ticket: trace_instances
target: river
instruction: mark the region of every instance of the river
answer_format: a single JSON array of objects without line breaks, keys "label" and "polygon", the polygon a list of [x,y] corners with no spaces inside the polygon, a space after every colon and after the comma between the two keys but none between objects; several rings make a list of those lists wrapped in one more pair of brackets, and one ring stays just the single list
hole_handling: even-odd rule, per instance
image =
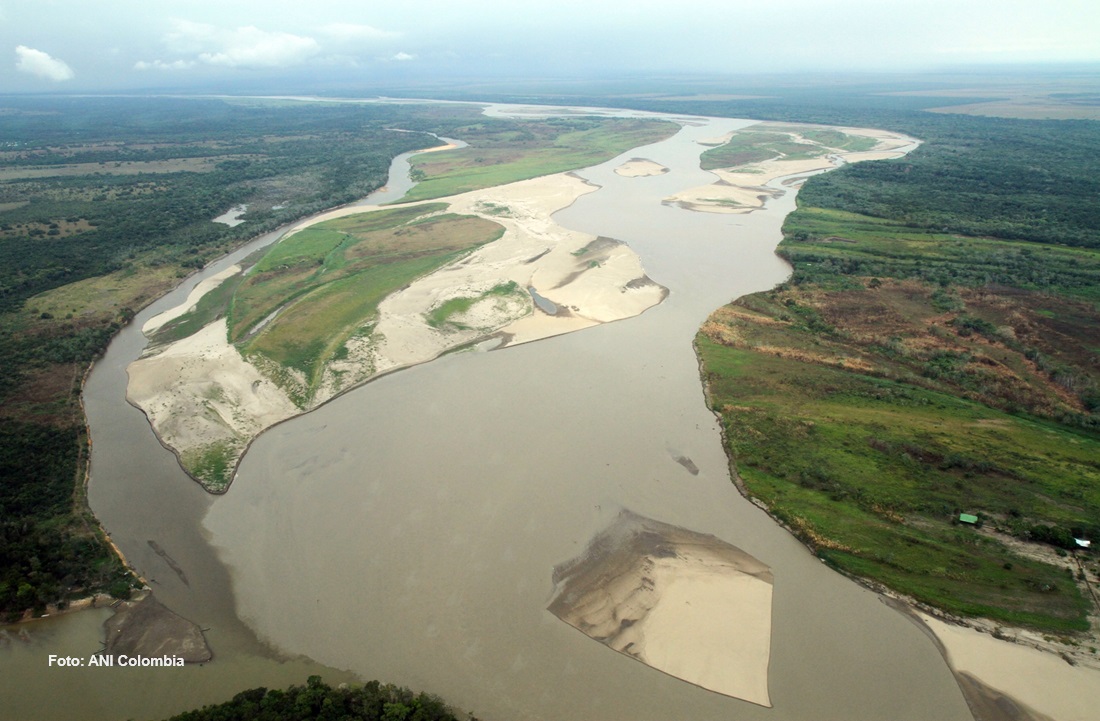
[{"label": "river", "polygon": [[[600,187],[554,217],[570,228],[625,241],[639,254],[649,276],[671,290],[667,301],[638,317],[505,350],[457,354],[380,379],[260,436],[250,450],[229,493],[215,499],[187,479],[152,434],[142,414],[125,403],[125,366],[141,351],[143,320],[185,298],[182,288],[144,312],[116,339],[89,379],[85,396],[93,437],[91,505],[132,563],[150,579],[162,602],[206,628],[217,658],[204,669],[161,670],[157,681],[167,689],[196,683],[186,675],[213,669],[209,678],[230,687],[274,686],[307,669],[339,676],[304,660],[281,664],[271,650],[436,693],[485,719],[896,719],[971,719],[957,684],[933,644],[919,629],[869,591],[829,570],[739,493],[731,483],[716,421],[705,405],[691,338],[707,314],[733,297],[771,287],[790,271],[773,253],[783,218],[795,205],[792,191],[747,216],[698,213],[660,204],[662,198],[713,179],[698,168],[699,140],[713,138],[752,121],[692,118],[675,137],[577,173]],[[553,566],[574,556],[623,509],[727,540],[772,567],[774,579],[770,710],[700,689],[622,656],[562,623],[547,611]],[[659,176],[623,178],[612,170],[632,157],[645,157],[671,169]],[[147,695],[117,670],[95,680],[105,693]],[[148,708],[101,714],[101,718],[157,714],[169,705],[150,698]],[[26,676],[54,683],[61,678],[40,659]],[[154,540],[185,573],[179,576],[147,543]],[[700,472],[693,476],[676,458],[690,458]],[[228,258],[203,272],[214,273],[235,259]]]}]

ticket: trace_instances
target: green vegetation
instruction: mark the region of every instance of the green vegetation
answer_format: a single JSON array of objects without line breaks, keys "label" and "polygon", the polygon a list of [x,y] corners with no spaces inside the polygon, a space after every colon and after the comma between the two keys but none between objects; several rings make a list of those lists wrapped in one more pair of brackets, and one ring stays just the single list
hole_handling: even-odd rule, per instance
[{"label": "green vegetation", "polygon": [[453,322],[453,318],[470,310],[476,304],[486,299],[494,297],[504,297],[512,295],[526,295],[513,280],[505,284],[498,285],[477,296],[467,297],[458,297],[447,300],[427,314],[427,323],[434,328],[442,328],[448,325],[464,329],[463,325]]},{"label": "green vegetation", "polygon": [[[378,211],[331,220],[296,233],[277,244],[262,258],[237,289],[230,307],[229,334],[247,356],[272,361],[277,368],[290,368],[301,374],[302,382],[283,372],[276,373],[276,379],[300,405],[307,407],[329,361],[346,354],[346,341],[374,319],[379,302],[400,288],[503,234],[504,227],[477,217],[440,213],[447,205],[436,203]],[[258,367],[271,367],[261,360]]]},{"label": "green vegetation", "polygon": [[748,130],[735,133],[725,144],[705,151],[701,157],[701,167],[706,170],[739,166],[776,158],[780,158],[792,160],[819,157],[829,151],[817,146],[797,142],[787,134],[782,132]]},{"label": "green vegetation", "polygon": [[[779,252],[795,266],[791,279],[772,291],[747,296],[713,314],[696,338],[713,409],[720,413],[732,462],[744,486],[828,562],[851,575],[869,578],[939,608],[1061,634],[1087,630],[1091,605],[1070,570],[1016,555],[1004,541],[1007,537],[1058,546],[1046,556],[1074,546],[1072,537],[1100,538],[1100,376],[1094,361],[1100,343],[1100,235],[1075,182],[1100,171],[1096,153],[1063,164],[1047,155],[1060,138],[1100,148],[1100,127],[1075,127],[1063,138],[1051,124],[1039,133],[1032,123],[1020,123],[993,137],[955,125],[942,143],[929,143],[904,160],[854,165],[810,180],[799,196],[800,208],[788,218]],[[1037,186],[1063,189],[1038,220],[1028,220],[1029,194]],[[984,527],[978,530],[955,523],[960,511],[978,515]],[[980,172],[961,162],[960,154],[977,159]],[[1029,178],[1018,177],[1021,164],[1032,168]]]},{"label": "green vegetation", "polygon": [[[293,686],[285,691],[258,688],[239,693],[230,701],[173,716],[169,721],[304,721],[322,720],[343,721],[458,721],[458,717],[437,697],[395,686],[372,681],[360,686],[333,688],[316,676],[311,676],[305,686]],[[465,715],[463,719],[477,721],[472,715]]]},{"label": "green vegetation", "polygon": [[519,129],[485,121],[454,129],[453,133],[469,143],[469,147],[414,156],[413,165],[420,181],[406,196],[405,201],[436,198],[598,164],[632,148],[660,141],[675,133],[678,127],[669,122],[648,120],[575,118],[556,118],[527,122]]}]

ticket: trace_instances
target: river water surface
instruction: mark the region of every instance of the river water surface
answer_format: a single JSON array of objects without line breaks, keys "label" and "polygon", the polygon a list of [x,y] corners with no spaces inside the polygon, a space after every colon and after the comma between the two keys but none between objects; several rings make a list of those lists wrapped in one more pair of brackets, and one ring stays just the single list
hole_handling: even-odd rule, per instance
[{"label": "river water surface", "polygon": [[[692,117],[677,136],[577,173],[601,188],[554,216],[563,226],[625,241],[639,254],[650,278],[670,289],[667,301],[635,318],[496,352],[464,352],[382,378],[269,431],[252,445],[228,494],[212,498],[187,479],[152,434],[142,414],[125,403],[125,367],[141,350],[143,320],[186,296],[183,288],[145,312],[117,338],[92,375],[85,394],[93,438],[91,506],[134,565],[151,579],[161,601],[209,630],[217,670],[243,690],[266,673],[268,687],[316,665],[272,660],[271,648],[354,673],[432,691],[486,719],[753,719],[792,720],[971,719],[956,683],[934,646],[920,630],[865,589],[834,573],[736,491],[730,479],[716,421],[705,405],[691,338],[708,313],[734,297],[774,286],[790,271],[774,254],[783,217],[795,206],[792,191],[747,216],[698,213],[660,204],[669,194],[714,180],[698,167],[702,141],[752,122]],[[548,613],[553,566],[574,556],[623,509],[727,540],[769,565],[775,575],[770,683],[772,710],[722,696],[667,676],[589,639]],[[671,169],[664,175],[626,179],[612,170],[631,157],[645,157]],[[129,683],[117,672],[101,680],[125,694]],[[164,685],[185,683],[181,671],[160,670]],[[148,544],[151,539],[185,572],[179,575]],[[676,460],[690,457],[697,476]]]}]

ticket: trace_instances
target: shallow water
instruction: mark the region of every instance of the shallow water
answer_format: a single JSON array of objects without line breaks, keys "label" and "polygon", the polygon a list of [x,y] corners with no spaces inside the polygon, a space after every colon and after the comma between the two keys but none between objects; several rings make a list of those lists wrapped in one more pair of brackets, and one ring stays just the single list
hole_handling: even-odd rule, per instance
[{"label": "shallow water", "polygon": [[[167,605],[206,628],[224,677],[245,687],[270,653],[253,633],[284,651],[371,677],[431,690],[486,719],[970,719],[957,685],[934,646],[918,629],[868,591],[828,570],[789,535],[738,494],[730,479],[715,419],[705,406],[691,340],[706,314],[736,296],[773,286],[789,271],[773,253],[783,216],[794,206],[790,193],[750,216],[695,213],[659,204],[663,197],[713,178],[698,168],[699,139],[711,139],[750,121],[700,119],[671,139],[578,174],[603,187],[555,216],[565,226],[625,241],[640,255],[649,277],[670,289],[668,300],[639,317],[497,352],[462,353],[382,378],[261,436],[250,450],[228,495],[212,498],[183,476],[170,453],[158,444],[141,413],[124,402],[125,367],[143,346],[138,329],[145,318],[183,299],[185,290],[145,311],[114,343],[93,374],[85,394],[94,437],[91,506]],[[623,509],[724,539],[771,566],[775,577],[769,710],[703,690],[637,663],[586,637],[548,613],[553,567],[576,554]],[[612,169],[633,157],[649,158],[672,170],[658,177],[622,178]],[[99,682],[116,694],[130,693],[133,681],[115,672]],[[186,572],[186,584],[148,544],[151,539]],[[29,662],[29,678],[56,680]],[[13,665],[0,652],[0,667],[6,676]],[[185,675],[171,675],[165,683],[189,684]]]}]

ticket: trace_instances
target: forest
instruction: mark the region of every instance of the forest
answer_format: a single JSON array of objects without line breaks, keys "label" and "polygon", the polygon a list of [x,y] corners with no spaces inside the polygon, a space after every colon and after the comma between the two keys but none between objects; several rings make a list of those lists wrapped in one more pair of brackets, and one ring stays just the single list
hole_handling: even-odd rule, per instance
[{"label": "forest", "polygon": [[241,692],[225,703],[208,706],[174,716],[167,721],[439,721],[477,720],[472,716],[457,716],[439,698],[423,693],[415,693],[407,689],[372,681],[361,686],[333,688],[316,676],[311,676],[304,686],[292,686],[285,691],[257,688]]}]

